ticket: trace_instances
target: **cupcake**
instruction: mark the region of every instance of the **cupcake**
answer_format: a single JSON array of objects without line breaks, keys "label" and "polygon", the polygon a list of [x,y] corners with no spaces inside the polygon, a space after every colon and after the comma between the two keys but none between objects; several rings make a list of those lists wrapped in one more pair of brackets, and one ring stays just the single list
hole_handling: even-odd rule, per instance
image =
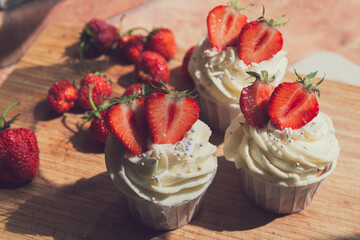
[{"label": "cupcake", "polygon": [[[302,210],[311,203],[323,180],[329,176],[335,169],[340,150],[333,125],[329,116],[319,110],[316,94],[319,91],[317,87],[323,80],[316,84],[311,84],[309,80],[317,74],[312,72],[304,78],[298,77],[296,82],[287,82],[281,84],[269,93],[259,96],[265,87],[269,87],[269,83],[257,79],[254,84],[244,89],[240,99],[240,106],[243,113],[238,115],[227,129],[225,134],[224,153],[226,159],[233,162],[240,173],[242,185],[247,196],[263,209],[277,213],[294,213]],[[262,108],[258,106],[267,106]]]},{"label": "cupcake", "polygon": [[131,216],[147,227],[158,230],[168,230],[178,228],[190,222],[199,211],[204,194],[211,183],[217,171],[217,159],[215,155],[217,147],[208,142],[212,131],[207,125],[198,119],[199,113],[199,104],[193,99],[188,97],[185,92],[179,93],[166,89],[166,92],[154,92],[144,99],[132,96],[122,98],[119,104],[114,105],[107,110],[105,121],[110,132],[105,149],[105,159],[108,172],[115,185],[126,196]]},{"label": "cupcake", "polygon": [[241,112],[238,104],[238,100],[242,89],[250,84],[248,71],[259,72],[265,70],[272,75],[276,74],[274,84],[279,84],[284,76],[287,66],[288,61],[286,57],[286,51],[282,50],[283,41],[281,33],[276,27],[280,25],[278,21],[270,20],[266,20],[263,16],[254,21],[248,22],[247,17],[240,12],[241,8],[233,4],[226,6],[218,6],[211,10],[207,18],[207,22],[208,34],[202,38],[196,46],[190,59],[188,66],[189,72],[197,88],[202,110],[202,117],[211,127],[224,132],[234,117]]}]

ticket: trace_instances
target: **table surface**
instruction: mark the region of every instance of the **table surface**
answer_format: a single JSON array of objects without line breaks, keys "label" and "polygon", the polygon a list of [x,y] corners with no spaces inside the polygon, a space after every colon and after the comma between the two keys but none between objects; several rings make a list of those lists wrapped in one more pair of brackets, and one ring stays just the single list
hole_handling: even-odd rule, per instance
[{"label": "table surface", "polygon": [[[62,23],[54,23],[46,30],[23,58],[4,84],[0,88],[0,109],[18,100],[22,104],[8,113],[10,117],[20,112],[20,117],[13,127],[27,127],[33,129],[37,137],[40,150],[40,167],[38,175],[31,183],[17,188],[0,187],[0,238],[9,239],[139,239],[146,238],[181,239],[254,239],[287,238],[298,239],[330,239],[350,237],[360,237],[360,185],[356,176],[360,171],[359,159],[360,129],[360,104],[357,104],[360,92],[360,88],[328,80],[321,85],[320,109],[332,117],[341,149],[341,153],[336,170],[323,184],[312,203],[306,210],[290,215],[280,215],[266,212],[253,205],[244,195],[238,177],[238,173],[232,164],[224,159],[222,150],[223,134],[214,131],[210,141],[218,146],[217,154],[219,163],[218,173],[205,196],[203,205],[199,214],[190,224],[173,231],[154,231],[143,227],[133,220],[128,211],[124,195],[117,191],[106,172],[104,157],[104,146],[92,139],[88,130],[89,124],[82,126],[82,111],[78,108],[62,115],[54,114],[48,107],[46,101],[47,92],[53,82],[65,79],[79,83],[85,71],[81,69],[78,60],[74,58],[77,48],[76,44],[80,27]],[[104,66],[106,75],[113,81],[113,97],[120,96],[124,89],[135,81],[132,65],[124,65],[112,57],[106,66],[106,60],[100,59],[86,62],[90,66]],[[190,86],[183,79],[179,68],[186,49],[181,45],[176,55],[169,63],[171,77],[170,85],[181,89]],[[284,79],[289,80],[295,77],[289,72]]]}]

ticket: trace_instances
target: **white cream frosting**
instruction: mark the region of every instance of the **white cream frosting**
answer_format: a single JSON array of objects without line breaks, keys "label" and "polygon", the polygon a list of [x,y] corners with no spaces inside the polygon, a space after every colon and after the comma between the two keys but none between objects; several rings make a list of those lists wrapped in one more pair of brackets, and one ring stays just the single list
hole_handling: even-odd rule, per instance
[{"label": "white cream frosting", "polygon": [[268,71],[269,75],[277,75],[274,84],[277,85],[281,82],[286,70],[288,61],[286,57],[286,51],[282,50],[275,54],[271,59],[263,61],[259,63],[254,63],[247,65],[238,57],[237,48],[229,47],[219,53],[212,48],[206,35],[199,42],[195,49],[190,59],[188,69],[196,85],[209,94],[210,96],[222,101],[229,103],[238,103],[241,92],[242,89],[255,81],[245,72],[252,71],[260,73],[264,70]]},{"label": "white cream frosting", "polygon": [[335,164],[339,155],[340,149],[338,142],[335,136],[335,131],[330,117],[320,111],[318,116],[302,128],[294,130],[288,128],[282,131],[279,130],[269,121],[268,125],[261,129],[255,128],[249,124],[241,113],[236,117],[228,128],[225,134],[224,153],[226,159],[235,163],[236,168],[246,167],[252,172],[261,175],[266,179],[286,185],[302,185],[316,181],[318,169],[322,170],[331,163]]},{"label": "white cream frosting", "polygon": [[[215,175],[217,168],[217,159],[215,155],[217,148],[209,142],[211,131],[209,127],[201,121],[197,120],[190,131],[185,134],[183,139],[175,144],[156,144],[150,143],[148,146],[148,151],[138,156],[124,156],[126,150],[119,141],[115,141],[108,146],[107,142],[106,154],[108,171],[118,188],[125,193],[164,205],[174,205],[194,199],[204,192],[210,184]],[[111,153],[116,148],[117,154]]]}]

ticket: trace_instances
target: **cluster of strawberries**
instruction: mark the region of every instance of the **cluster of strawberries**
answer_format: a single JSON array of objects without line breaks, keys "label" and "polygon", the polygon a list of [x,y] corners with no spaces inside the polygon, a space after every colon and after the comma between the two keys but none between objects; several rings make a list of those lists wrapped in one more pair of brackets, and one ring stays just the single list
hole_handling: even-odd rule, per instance
[{"label": "cluster of strawberries", "polygon": [[169,78],[169,70],[166,62],[173,57],[177,50],[177,45],[172,31],[166,28],[156,28],[144,35],[134,33],[139,30],[145,30],[142,28],[135,28],[123,33],[111,25],[101,20],[94,18],[84,26],[80,39],[80,58],[82,62],[84,57],[94,58],[100,55],[114,53],[129,62],[135,65],[135,74],[138,80],[143,83],[150,83],[157,86],[161,86],[160,80],[166,83]]},{"label": "cluster of strawberries", "polygon": [[97,140],[103,143],[105,143],[109,133],[105,127],[103,120],[104,113],[100,110],[102,104],[105,97],[109,97],[111,95],[112,89],[111,81],[103,74],[99,72],[85,74],[80,83],[80,87],[77,92],[76,87],[66,80],[55,82],[50,89],[48,93],[47,100],[49,107],[53,109],[55,112],[60,113],[66,112],[75,106],[76,101],[81,108],[85,110],[91,110],[86,112],[83,118],[87,121],[92,120],[90,128],[92,136]]}]

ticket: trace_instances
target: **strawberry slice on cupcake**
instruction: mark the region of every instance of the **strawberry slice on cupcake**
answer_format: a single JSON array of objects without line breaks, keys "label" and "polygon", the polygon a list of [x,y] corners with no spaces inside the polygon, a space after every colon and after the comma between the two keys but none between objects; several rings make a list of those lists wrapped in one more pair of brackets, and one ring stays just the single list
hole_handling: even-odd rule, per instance
[{"label": "strawberry slice on cupcake", "polygon": [[208,36],[211,46],[219,52],[223,51],[227,46],[236,46],[238,41],[238,37],[240,33],[242,28],[247,22],[247,17],[239,11],[246,9],[238,6],[237,1],[231,1],[231,5],[221,5],[216,7],[210,11],[207,18],[207,22]]},{"label": "strawberry slice on cupcake", "polygon": [[138,155],[147,151],[149,142],[156,144],[174,144],[183,139],[184,135],[188,132],[199,117],[199,105],[191,96],[192,92],[185,91],[181,92],[168,89],[162,81],[163,88],[154,87],[155,91],[146,96],[137,93],[116,99],[109,99],[114,101],[109,105],[105,115],[105,123],[110,132],[119,139],[126,148],[134,154]]},{"label": "strawberry slice on cupcake", "polygon": [[238,51],[239,58],[243,60],[245,64],[258,63],[265,60],[269,59],[282,49],[283,43],[283,39],[281,33],[277,27],[284,25],[287,22],[279,23],[284,18],[285,14],[281,16],[275,20],[272,19],[268,20],[264,18],[265,8],[263,8],[263,15],[256,20],[245,24],[243,27],[239,36]]},{"label": "strawberry slice on cupcake", "polygon": [[301,128],[317,116],[319,112],[319,105],[315,94],[321,95],[318,87],[324,80],[324,78],[314,85],[309,81],[316,76],[317,72],[313,72],[307,75],[303,78],[295,72],[298,79],[294,82],[285,82],[279,85],[274,91],[269,102],[269,114],[273,123],[282,131],[286,128],[297,129]]}]

